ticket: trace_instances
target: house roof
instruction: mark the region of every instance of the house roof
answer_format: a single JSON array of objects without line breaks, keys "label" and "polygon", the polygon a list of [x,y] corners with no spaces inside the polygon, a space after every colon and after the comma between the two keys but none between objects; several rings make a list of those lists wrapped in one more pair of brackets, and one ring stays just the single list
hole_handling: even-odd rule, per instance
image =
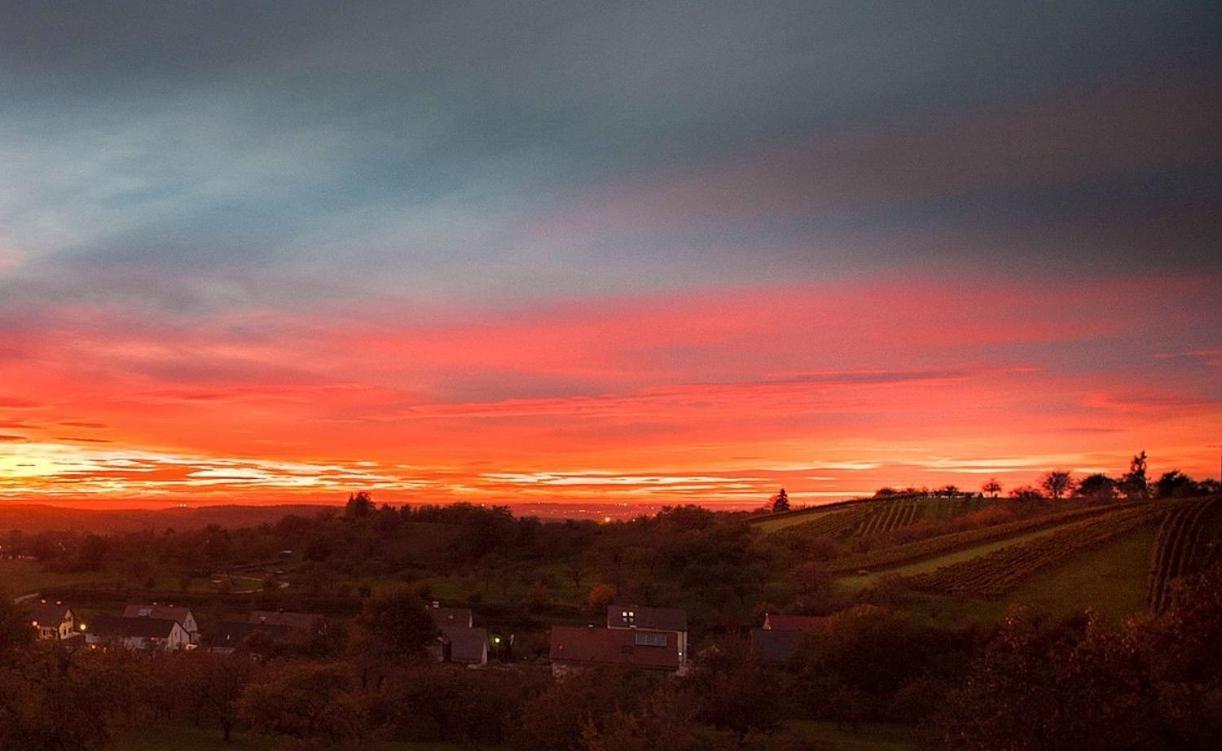
[{"label": "house roof", "polygon": [[[549,656],[552,661],[581,663],[597,665],[628,665],[645,668],[677,670],[681,665],[677,641],[674,634],[663,631],[640,629],[615,629],[573,626],[554,626],[552,630]],[[664,646],[641,645],[641,638],[654,633],[664,641]]]},{"label": "house roof", "polygon": [[669,631],[687,631],[686,613],[683,609],[669,608],[660,608],[632,605],[623,605],[617,604],[607,606],[607,627],[612,628],[627,628],[631,627]]},{"label": "house roof", "polygon": [[440,626],[443,636],[450,644],[450,659],[459,662],[481,663],[485,661],[488,639],[487,631],[483,628],[471,628],[463,626],[454,626],[448,627]]},{"label": "house roof", "polygon": [[283,639],[289,635],[291,629],[287,626],[278,624],[242,622],[222,622],[213,643],[213,647],[238,647],[243,645],[250,636],[257,633],[264,634],[273,639]]},{"label": "house roof", "polygon": [[50,602],[45,600],[41,600],[31,605],[29,609],[31,621],[46,626],[54,625],[58,626],[72,610],[61,601]]},{"label": "house roof", "polygon": [[283,626],[289,628],[308,631],[319,628],[325,619],[322,615],[302,612],[280,611],[257,610],[251,612],[248,622],[252,624],[263,624]]},{"label": "house roof", "polygon": [[176,627],[182,628],[176,620],[143,616],[139,617],[109,616],[100,615],[95,617],[89,625],[89,632],[100,637],[111,637],[126,638],[133,637],[156,638],[168,638]]},{"label": "house roof", "polygon": [[782,631],[794,631],[807,632],[823,629],[829,619],[825,616],[814,616],[790,615],[767,613],[764,618],[763,628],[767,630]]},{"label": "house roof", "polygon": [[185,623],[186,619],[191,613],[190,609],[184,606],[168,605],[154,603],[150,604],[127,604],[122,615],[129,618],[140,617],[173,620],[181,624]]},{"label": "house roof", "polygon": [[797,650],[805,637],[807,632],[796,630],[773,630],[754,627],[751,631],[751,643],[753,651],[765,662],[772,663],[786,663]]},{"label": "house roof", "polygon": [[436,626],[443,631],[449,627],[461,627],[470,628],[473,624],[473,615],[471,610],[466,608],[455,608],[433,605],[427,609]]}]

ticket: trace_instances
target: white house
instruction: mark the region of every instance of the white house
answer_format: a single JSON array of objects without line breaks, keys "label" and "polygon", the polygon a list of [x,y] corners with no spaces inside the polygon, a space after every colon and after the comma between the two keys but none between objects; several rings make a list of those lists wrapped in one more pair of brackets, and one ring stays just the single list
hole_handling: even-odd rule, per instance
[{"label": "white house", "polygon": [[178,621],[144,616],[131,617],[97,616],[92,621],[86,631],[86,642],[90,647],[105,646],[120,646],[135,650],[175,650],[191,648],[192,644],[189,634]]},{"label": "white house", "polygon": [[130,618],[143,618],[164,619],[176,621],[188,635],[191,644],[198,644],[200,637],[199,627],[191,612],[187,607],[161,604],[155,602],[151,604],[129,604],[124,608],[123,617]]},{"label": "white house", "polygon": [[44,599],[33,604],[30,609],[30,617],[32,626],[36,631],[38,640],[63,640],[76,637],[75,617],[71,609],[61,601],[50,602]]}]

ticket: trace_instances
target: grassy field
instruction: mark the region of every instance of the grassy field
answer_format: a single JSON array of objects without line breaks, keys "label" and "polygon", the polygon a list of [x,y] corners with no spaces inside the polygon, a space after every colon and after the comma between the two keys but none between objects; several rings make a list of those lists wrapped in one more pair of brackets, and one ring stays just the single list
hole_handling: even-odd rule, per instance
[{"label": "grassy field", "polygon": [[1022,605],[1058,616],[1068,616],[1090,608],[1118,621],[1146,609],[1146,589],[1150,552],[1156,530],[1148,525],[1121,536],[1103,546],[1086,551],[1070,560],[1034,574],[1013,592],[1000,599],[988,600],[943,596],[929,596],[926,606],[913,608],[913,612],[938,625],[961,624],[968,621],[997,622],[1011,606]]},{"label": "grassy field", "polygon": [[[276,747],[274,742],[261,737],[235,731],[229,744],[224,743],[219,729],[212,727],[196,727],[192,725],[163,725],[149,727],[123,738],[121,747],[128,751],[267,751]],[[831,743],[843,751],[908,751],[917,747],[917,732],[910,726],[875,723],[866,723],[855,728],[839,727],[832,722],[794,721],[788,727],[804,739]],[[381,751],[457,751],[463,747],[454,744],[389,742],[369,747]],[[480,746],[487,751],[494,751],[498,747]]]},{"label": "grassy field", "polygon": [[1091,550],[1065,563],[1035,574],[1005,599],[1013,603],[1020,603],[1058,614],[1073,612],[1089,607],[1112,617],[1121,618],[1146,608],[1147,578],[1155,527],[1148,525],[1122,536],[1097,549]]},{"label": "grassy field", "polygon": [[112,587],[119,577],[111,574],[96,572],[43,572],[41,563],[31,560],[0,560],[0,588],[15,596],[38,592],[47,587],[68,586],[84,586]]},{"label": "grassy field", "polygon": [[[128,751],[264,751],[280,747],[274,740],[235,731],[229,744],[224,744],[220,730],[215,727],[197,727],[190,725],[157,725],[123,738],[120,747]],[[377,751],[457,751],[463,747],[455,744],[388,742],[369,746]],[[484,750],[496,748],[483,746]]]},{"label": "grassy field", "polygon": [[917,731],[911,726],[874,723],[862,724],[855,728],[839,727],[834,722],[795,721],[790,724],[791,728],[805,739],[833,744],[839,751],[907,751],[918,747]]}]

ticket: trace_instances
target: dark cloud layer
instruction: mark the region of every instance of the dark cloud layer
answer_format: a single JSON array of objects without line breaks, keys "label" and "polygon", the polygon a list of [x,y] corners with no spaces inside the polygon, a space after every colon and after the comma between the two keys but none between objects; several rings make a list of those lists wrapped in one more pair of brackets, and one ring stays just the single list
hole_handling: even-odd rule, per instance
[{"label": "dark cloud layer", "polygon": [[973,268],[1009,274],[1216,273],[1222,173],[1219,147],[1219,13],[1214,4],[1014,3],[447,3],[52,3],[4,3],[0,42],[0,322],[63,302],[186,316],[236,308],[296,309],[353,299],[500,301],[869,274],[885,268]]}]

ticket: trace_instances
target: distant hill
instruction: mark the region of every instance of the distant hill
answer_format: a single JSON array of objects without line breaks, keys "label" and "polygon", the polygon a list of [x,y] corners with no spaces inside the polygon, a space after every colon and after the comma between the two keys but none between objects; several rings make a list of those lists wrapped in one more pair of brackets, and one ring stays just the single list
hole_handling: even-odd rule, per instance
[{"label": "distant hill", "polygon": [[151,529],[158,530],[169,528],[182,531],[202,528],[212,524],[232,528],[277,522],[286,515],[300,515],[311,516],[326,508],[338,509],[338,506],[299,504],[257,506],[237,505],[226,505],[156,509],[80,509],[37,504],[20,504],[0,503],[0,532],[18,529],[24,532],[61,531],[129,532]]},{"label": "distant hill", "polygon": [[[88,509],[47,505],[0,502],[0,533],[15,529],[33,533],[47,531],[95,531],[105,533],[171,528],[181,531],[203,528],[210,524],[231,528],[254,526],[263,523],[274,523],[288,515],[312,516],[325,509],[342,510],[342,504],[213,505],[151,509]],[[510,507],[516,516],[535,516],[552,521],[568,519],[601,521],[626,519],[641,515],[651,515],[664,508],[663,504],[529,503],[497,502]],[[741,510],[736,507],[717,506],[718,510]]]}]

